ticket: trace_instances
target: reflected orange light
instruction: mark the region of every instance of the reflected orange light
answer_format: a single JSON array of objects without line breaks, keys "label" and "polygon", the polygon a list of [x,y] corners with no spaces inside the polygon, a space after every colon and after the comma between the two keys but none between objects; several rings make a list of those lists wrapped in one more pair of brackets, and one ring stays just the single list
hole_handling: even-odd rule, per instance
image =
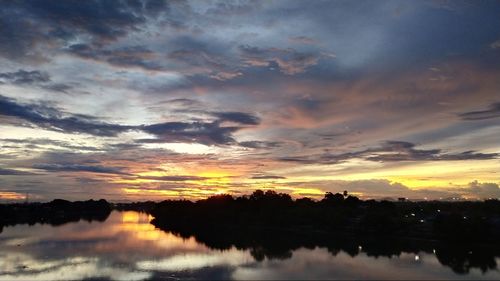
[{"label": "reflected orange light", "polygon": [[127,211],[122,213],[122,222],[127,223],[138,223],[140,218],[139,217],[139,213],[135,212]]}]

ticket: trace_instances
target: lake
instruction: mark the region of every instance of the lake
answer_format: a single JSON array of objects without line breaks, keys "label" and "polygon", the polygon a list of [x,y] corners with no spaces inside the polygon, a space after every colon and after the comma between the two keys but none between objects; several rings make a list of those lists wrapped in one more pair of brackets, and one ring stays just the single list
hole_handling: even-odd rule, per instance
[{"label": "lake", "polygon": [[82,221],[53,226],[45,224],[7,226],[0,234],[0,280],[120,280],[231,279],[251,280],[262,279],[434,279],[500,279],[500,273],[497,266],[499,257],[471,251],[465,253],[454,251],[441,254],[439,248],[429,250],[402,252],[395,254],[376,254],[372,251],[366,250],[364,245],[359,245],[354,251],[336,250],[330,248],[311,245],[289,249],[281,253],[270,254],[268,249],[238,247],[232,246],[222,250],[210,246],[195,237],[183,238],[172,233],[155,228],[150,222],[152,218],[146,214],[132,211],[120,212],[114,210],[104,222]]}]

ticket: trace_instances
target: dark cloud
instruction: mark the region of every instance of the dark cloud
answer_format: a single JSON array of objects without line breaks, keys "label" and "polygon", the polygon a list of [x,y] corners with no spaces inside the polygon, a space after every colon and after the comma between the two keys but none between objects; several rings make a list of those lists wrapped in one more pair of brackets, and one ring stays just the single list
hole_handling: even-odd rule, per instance
[{"label": "dark cloud", "polygon": [[124,126],[96,121],[94,118],[86,116],[68,114],[56,108],[39,104],[21,104],[11,99],[1,96],[0,97],[0,115],[17,118],[28,122],[42,128],[70,133],[85,133],[98,136],[115,136],[120,133],[135,128],[131,126]]},{"label": "dark cloud", "polygon": [[119,167],[107,167],[99,165],[95,165],[93,166],[89,165],[73,164],[61,164],[43,163],[38,164],[33,164],[32,168],[44,170],[54,172],[88,172],[97,173],[112,174],[127,175],[127,173],[123,172],[123,168]]},{"label": "dark cloud", "polygon": [[26,84],[32,84],[48,82],[50,81],[50,77],[47,73],[39,71],[34,70],[34,71],[19,70],[15,72],[8,72],[0,73],[0,80],[3,80],[4,84],[6,82],[19,85]]},{"label": "dark cloud", "polygon": [[220,121],[228,121],[246,125],[257,125],[260,123],[260,119],[257,117],[253,115],[247,113],[239,112],[216,112],[212,114],[220,119]]},{"label": "dark cloud", "polygon": [[197,181],[204,180],[208,179],[206,177],[202,177],[185,175],[177,175],[175,176],[156,176],[158,177],[152,176],[143,176],[139,178],[144,179],[146,179],[160,181]]},{"label": "dark cloud", "polygon": [[12,169],[0,168],[0,175],[18,175],[22,176],[31,175],[37,175],[34,173],[32,173],[18,170],[14,169]]},{"label": "dark cloud", "polygon": [[292,156],[279,158],[279,160],[287,162],[294,162],[306,164],[335,164],[352,159],[363,159],[371,161],[384,162],[417,161],[445,161],[468,160],[486,160],[499,158],[500,154],[496,153],[480,153],[473,151],[468,151],[460,153],[444,153],[439,149],[431,149],[427,150],[421,149],[415,149],[416,145],[410,142],[396,141],[387,141],[384,145],[377,147],[359,151],[338,154],[334,154],[327,152],[319,155],[303,156]]},{"label": "dark cloud", "polygon": [[219,118],[212,122],[168,122],[148,125],[132,126],[107,123],[96,120],[96,118],[83,115],[74,115],[66,113],[56,108],[48,106],[36,104],[22,104],[18,103],[12,99],[0,96],[0,115],[17,118],[28,122],[42,128],[70,133],[83,133],[98,136],[113,137],[128,130],[139,130],[156,136],[156,139],[143,139],[137,141],[144,143],[175,142],[198,143],[209,145],[217,145],[232,144],[236,142],[232,134],[242,128],[233,126],[225,127],[221,126],[221,122],[226,121],[230,121],[245,125],[255,125],[259,123],[259,118],[246,113],[232,112],[217,112],[212,114]]},{"label": "dark cloud", "polygon": [[66,93],[74,87],[67,84],[61,83],[56,83],[52,82],[50,75],[48,73],[37,70],[33,70],[29,71],[21,69],[15,72],[8,72],[0,73],[0,84],[7,83],[16,85],[27,86],[31,85],[34,86],[38,86],[41,88],[56,92],[61,92]]},{"label": "dark cloud", "polygon": [[209,8],[206,12],[207,15],[213,15],[219,17],[224,17],[238,15],[248,14],[253,12],[257,10],[261,5],[260,1],[239,1],[234,3],[230,2],[217,2],[213,7]]},{"label": "dark cloud", "polygon": [[464,120],[472,121],[481,120],[491,119],[500,117],[500,103],[493,103],[488,109],[484,110],[467,112],[459,114],[459,118],[460,117]]},{"label": "dark cloud", "polygon": [[252,176],[251,179],[264,179],[262,180],[269,179],[285,179],[287,178],[282,176],[268,175],[259,175],[255,176]]},{"label": "dark cloud", "polygon": [[144,139],[138,140],[138,142],[147,143],[177,142],[194,143],[199,143],[207,145],[215,145],[232,144],[236,142],[232,135],[232,134],[240,129],[239,127],[221,127],[219,122],[215,121],[210,123],[204,122],[194,122],[190,123],[180,122],[169,122],[144,126],[141,127],[141,130],[156,136],[156,139]]},{"label": "dark cloud", "polygon": [[142,145],[137,143],[118,143],[114,144],[108,144],[107,147],[108,147],[112,150],[130,150],[140,148],[142,147]]},{"label": "dark cloud", "polygon": [[73,89],[73,86],[67,85],[69,84],[59,83],[52,83],[50,84],[42,85],[42,88],[45,89],[56,92],[67,93],[69,92],[69,90]]},{"label": "dark cloud", "polygon": [[95,151],[100,151],[101,149],[91,146],[85,146],[73,144],[66,141],[56,140],[45,138],[34,138],[18,139],[7,138],[3,139],[0,139],[0,142],[20,144],[25,147],[34,148],[40,148],[40,146],[44,146],[48,145],[71,150]]},{"label": "dark cloud", "polygon": [[273,63],[277,65],[282,72],[289,75],[292,75],[304,72],[309,67],[317,64],[321,55],[310,53],[302,53],[290,48],[286,49],[276,48],[265,48],[267,49],[245,45],[239,46],[239,51],[241,52],[242,58],[247,66],[260,67],[267,67],[272,65]]},{"label": "dark cloud", "polygon": [[499,153],[478,153],[474,151],[468,151],[460,153],[444,153],[439,149],[424,150],[415,148],[415,144],[407,142],[395,141],[388,141],[384,146],[379,149],[371,149],[362,154],[375,154],[375,156],[368,156],[364,158],[368,160],[384,162],[401,161],[433,161],[446,160],[450,161],[459,160],[483,160],[494,159],[498,157]]},{"label": "dark cloud", "polygon": [[0,56],[13,60],[22,59],[29,57],[37,59],[39,55],[37,53],[35,48],[42,42],[46,40],[42,32],[38,30],[36,23],[30,17],[26,17],[25,11],[17,9],[14,1],[1,1],[2,9],[0,9],[0,43]]},{"label": "dark cloud", "polygon": [[138,67],[147,70],[161,70],[162,68],[155,59],[156,54],[143,46],[137,46],[108,49],[104,49],[99,46],[94,46],[87,44],[73,44],[68,47],[67,51],[72,54],[85,59],[90,59],[92,60],[106,62],[112,65],[120,67]]},{"label": "dark cloud", "polygon": [[317,40],[314,39],[306,36],[293,36],[295,37],[290,37],[289,40],[290,42],[300,44],[308,44],[313,45],[318,43]]},{"label": "dark cloud", "polygon": [[86,1],[70,0],[65,2],[15,1],[2,1],[2,8],[0,12],[0,55],[10,59],[38,58],[47,56],[39,51],[39,47],[46,47],[63,46],[77,38],[88,38],[91,42],[102,45],[125,36],[132,31],[136,31],[150,19],[154,19],[170,11],[168,1],[120,1],[112,2],[108,1],[92,0]]},{"label": "dark cloud", "polygon": [[244,142],[239,142],[239,145],[243,147],[249,148],[262,149],[268,149],[280,147],[283,143],[279,142],[267,141],[242,141]]},{"label": "dark cloud", "polygon": [[187,38],[180,38],[177,44],[181,44],[182,48],[171,52],[168,55],[168,59],[172,61],[177,62],[186,67],[179,69],[190,76],[199,75],[203,75],[219,81],[224,81],[232,79],[242,75],[242,73],[239,69],[239,64],[237,60],[230,58],[227,54],[221,53],[220,46],[213,46]]},{"label": "dark cloud", "polygon": [[170,104],[183,106],[184,107],[190,107],[202,105],[202,103],[198,101],[193,99],[183,98],[178,98],[174,99],[171,99],[158,103],[164,105],[162,104],[168,105]]},{"label": "dark cloud", "polygon": [[22,8],[26,8],[27,13],[49,23],[53,27],[52,34],[63,34],[77,31],[81,31],[96,37],[104,39],[112,40],[125,35],[127,31],[133,29],[136,25],[145,22],[145,17],[140,13],[139,7],[129,6],[127,1],[122,1],[114,3],[106,1],[100,1],[94,0],[86,1],[70,0],[62,3],[56,2],[43,3],[38,1],[29,1],[25,2]]}]

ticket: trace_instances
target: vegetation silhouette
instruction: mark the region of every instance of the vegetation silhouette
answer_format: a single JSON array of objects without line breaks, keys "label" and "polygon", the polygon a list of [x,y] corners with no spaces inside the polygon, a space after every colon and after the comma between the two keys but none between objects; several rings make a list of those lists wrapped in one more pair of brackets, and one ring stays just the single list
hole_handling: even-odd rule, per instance
[{"label": "vegetation silhouette", "polygon": [[5,226],[20,224],[27,224],[32,225],[37,223],[48,224],[55,226],[61,225],[70,222],[76,222],[80,220],[95,221],[105,221],[108,217],[112,210],[112,205],[103,199],[97,201],[93,200],[72,202],[60,199],[56,199],[50,202],[46,203],[14,204],[0,204],[0,233],[4,225]]},{"label": "vegetation silhouette", "polygon": [[161,229],[185,238],[194,237],[197,241],[215,249],[225,250],[234,247],[241,249],[249,249],[255,260],[291,258],[293,250],[303,247],[307,248],[324,247],[334,256],[341,251],[353,256],[363,252],[369,256],[377,257],[382,256],[389,257],[398,256],[405,252],[414,253],[425,252],[435,254],[440,262],[460,274],[468,273],[471,268],[478,268],[484,272],[497,268],[495,259],[500,256],[500,245],[498,241],[500,217],[500,202],[496,200],[488,200],[483,202],[403,201],[397,202],[368,200],[364,201],[347,193],[326,193],[322,200],[316,201],[309,198],[292,199],[288,194],[258,190],[247,196],[235,197],[226,194],[214,196],[194,202],[183,200],[168,200],[155,204],[150,212],[154,218],[152,223]]},{"label": "vegetation silhouette", "polygon": [[459,241],[478,241],[492,243],[497,243],[500,232],[500,204],[499,200],[453,202],[433,201],[412,202],[408,201],[398,202],[369,200],[363,201],[353,195],[327,192],[322,200],[316,201],[306,198],[294,200],[288,194],[257,190],[250,195],[237,197],[225,194],[212,196],[195,202],[184,200],[168,200],[155,204],[150,211],[154,218],[153,223],[158,226],[195,226],[199,228],[210,227],[228,227],[268,229],[292,229],[307,231],[317,231],[377,235]]}]

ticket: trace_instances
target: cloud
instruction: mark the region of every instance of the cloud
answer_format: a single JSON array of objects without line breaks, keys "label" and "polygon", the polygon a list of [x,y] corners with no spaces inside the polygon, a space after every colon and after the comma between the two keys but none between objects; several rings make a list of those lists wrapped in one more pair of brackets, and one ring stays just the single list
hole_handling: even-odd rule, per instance
[{"label": "cloud", "polygon": [[498,40],[490,44],[490,48],[495,49],[500,49],[500,40]]},{"label": "cloud", "polygon": [[67,85],[69,84],[59,83],[50,83],[52,84],[42,85],[43,90],[44,89],[45,89],[56,92],[67,93],[69,92],[69,90],[73,89],[73,86]]},{"label": "cloud", "polygon": [[174,176],[143,176],[139,177],[142,179],[146,179],[158,181],[200,181],[208,179],[209,178],[196,176],[182,175],[176,175]]},{"label": "cloud", "polygon": [[[447,160],[451,161],[456,160],[485,160],[498,158],[499,154],[495,153],[479,153],[472,151],[468,151],[460,153],[451,154],[442,153],[440,149],[432,149],[428,150],[418,149],[415,148],[416,145],[412,143],[399,141],[388,141],[385,145],[380,148],[370,149],[361,154],[367,155],[365,159],[373,161],[383,162],[402,161],[434,161]],[[372,156],[369,154],[376,154]]]},{"label": "cloud", "polygon": [[209,76],[210,77],[220,81],[224,81],[236,78],[237,77],[243,75],[243,73],[239,71],[220,71],[218,72]]},{"label": "cloud", "polygon": [[203,104],[202,103],[198,101],[193,99],[183,98],[178,98],[174,99],[170,99],[165,101],[163,101],[159,104],[169,105],[171,104],[173,105],[177,105],[185,107],[199,106]]},{"label": "cloud", "polygon": [[56,108],[39,104],[22,104],[18,103],[12,99],[0,96],[0,115],[12,117],[27,121],[41,128],[72,133],[85,133],[98,136],[115,136],[120,133],[134,128],[131,126],[124,126],[96,121],[95,119],[88,116],[67,114]]},{"label": "cloud", "polygon": [[239,112],[214,112],[213,115],[217,117],[220,121],[226,121],[233,122],[246,125],[257,125],[260,123],[260,119],[257,117],[253,115],[247,113]]},{"label": "cloud", "polygon": [[32,175],[37,175],[34,173],[32,173],[18,170],[14,169],[12,169],[0,168],[0,175],[17,175],[21,176]]},{"label": "cloud", "polygon": [[470,183],[469,184],[468,189],[466,189],[469,194],[475,197],[482,198],[493,198],[500,199],[500,188],[498,184],[496,183],[481,183],[476,180]]},{"label": "cloud", "polygon": [[25,84],[32,84],[48,82],[50,81],[50,76],[46,73],[35,70],[33,71],[19,70],[15,72],[8,72],[0,73],[0,80],[3,80],[3,82],[8,82],[14,84],[20,85]]},{"label": "cloud", "polygon": [[484,120],[496,118],[500,117],[500,103],[497,102],[490,105],[489,109],[484,110],[467,112],[459,114],[459,115],[463,120],[472,121]]},{"label": "cloud", "polygon": [[338,154],[332,154],[328,152],[319,155],[301,156],[290,156],[278,158],[279,160],[287,162],[294,162],[306,164],[335,164],[354,159],[362,159],[370,161],[383,162],[418,161],[446,161],[469,160],[487,160],[499,158],[500,154],[496,153],[480,153],[473,151],[467,151],[459,153],[444,153],[439,149],[431,149],[427,150],[421,149],[415,149],[416,145],[410,142],[398,141],[387,141],[381,146],[358,151]]},{"label": "cloud", "polygon": [[318,43],[317,40],[314,39],[306,36],[293,36],[295,37],[290,37],[289,40],[290,42],[299,44],[314,45]]},{"label": "cloud", "polygon": [[218,46],[213,46],[186,38],[179,38],[177,44],[182,44],[182,49],[177,49],[169,53],[167,57],[170,60],[181,64],[179,70],[185,73],[189,76],[197,75],[198,74],[205,75],[215,80],[224,81],[233,79],[244,74],[239,69],[239,62],[218,50]]},{"label": "cloud", "polygon": [[140,127],[142,131],[149,133],[156,136],[156,139],[142,139],[137,141],[141,143],[153,143],[172,142],[199,143],[209,145],[215,145],[232,144],[236,142],[232,135],[232,134],[240,129],[240,127],[221,127],[220,122],[216,121],[214,122],[194,122],[190,123],[180,122],[169,122],[143,126]]},{"label": "cloud", "polygon": [[32,138],[18,139],[7,138],[3,139],[0,139],[0,142],[12,143],[17,144],[23,145],[24,148],[34,149],[37,148],[43,148],[40,146],[57,146],[55,147],[71,150],[94,151],[100,151],[101,149],[91,146],[76,145],[66,141],[56,140],[45,138]]},{"label": "cloud", "polygon": [[298,74],[304,72],[309,67],[317,64],[320,57],[316,54],[302,53],[290,48],[286,49],[276,48],[262,48],[245,45],[238,46],[245,65],[254,67],[271,66],[274,62],[284,74],[291,75]]},{"label": "cloud", "polygon": [[257,176],[252,176],[251,179],[264,179],[262,180],[269,179],[286,179],[286,177],[273,175],[255,175]]},{"label": "cloud", "polygon": [[161,70],[164,68],[156,61],[156,55],[157,54],[142,46],[137,46],[125,47],[110,49],[104,49],[100,47],[95,47],[88,44],[74,44],[67,47],[67,52],[82,58],[92,60],[105,62],[115,66],[123,68],[126,67],[138,67],[147,70]]},{"label": "cloud", "polygon": [[95,118],[90,116],[69,114],[53,107],[37,104],[21,104],[12,99],[0,96],[0,115],[16,118],[30,122],[32,124],[45,129],[59,131],[67,133],[83,133],[97,136],[108,137],[114,137],[121,133],[132,130],[142,131],[156,136],[156,139],[142,139],[137,142],[142,143],[177,142],[194,143],[199,143],[209,145],[220,145],[236,143],[232,134],[241,129],[241,127],[229,126],[221,126],[221,122],[229,121],[244,125],[259,125],[260,119],[247,113],[235,112],[211,112],[210,114],[218,118],[218,119],[212,122],[204,122],[200,121],[188,122],[169,122],[137,126],[114,124],[99,121]]},{"label": "cloud", "polygon": [[108,167],[97,165],[94,166],[77,164],[63,164],[42,163],[38,164],[33,164],[32,168],[44,170],[54,172],[88,172],[97,173],[112,174],[127,175],[127,173],[123,172],[123,168],[119,167]]},{"label": "cloud", "polygon": [[280,147],[280,146],[284,144],[282,142],[264,141],[242,141],[244,142],[239,142],[239,145],[243,147],[249,148],[262,149],[268,149]]},{"label": "cloud", "polygon": [[150,1],[141,2],[127,1],[113,2],[92,0],[88,1],[78,1],[70,0],[63,3],[43,3],[35,1],[19,2],[3,2],[0,14],[0,41],[3,42],[0,47],[0,54],[9,59],[19,59],[43,57],[47,56],[38,50],[41,46],[48,48],[60,46],[77,38],[89,38],[94,42],[103,43],[116,40],[146,22],[146,18],[155,16],[162,12],[168,11],[168,6],[164,6],[152,13]]},{"label": "cloud", "polygon": [[61,83],[56,83],[52,82],[50,75],[44,71],[34,70],[29,71],[21,69],[15,72],[6,72],[0,73],[0,85],[7,83],[20,86],[37,86],[41,88],[56,92],[61,92],[66,93],[74,87],[67,84]]}]

